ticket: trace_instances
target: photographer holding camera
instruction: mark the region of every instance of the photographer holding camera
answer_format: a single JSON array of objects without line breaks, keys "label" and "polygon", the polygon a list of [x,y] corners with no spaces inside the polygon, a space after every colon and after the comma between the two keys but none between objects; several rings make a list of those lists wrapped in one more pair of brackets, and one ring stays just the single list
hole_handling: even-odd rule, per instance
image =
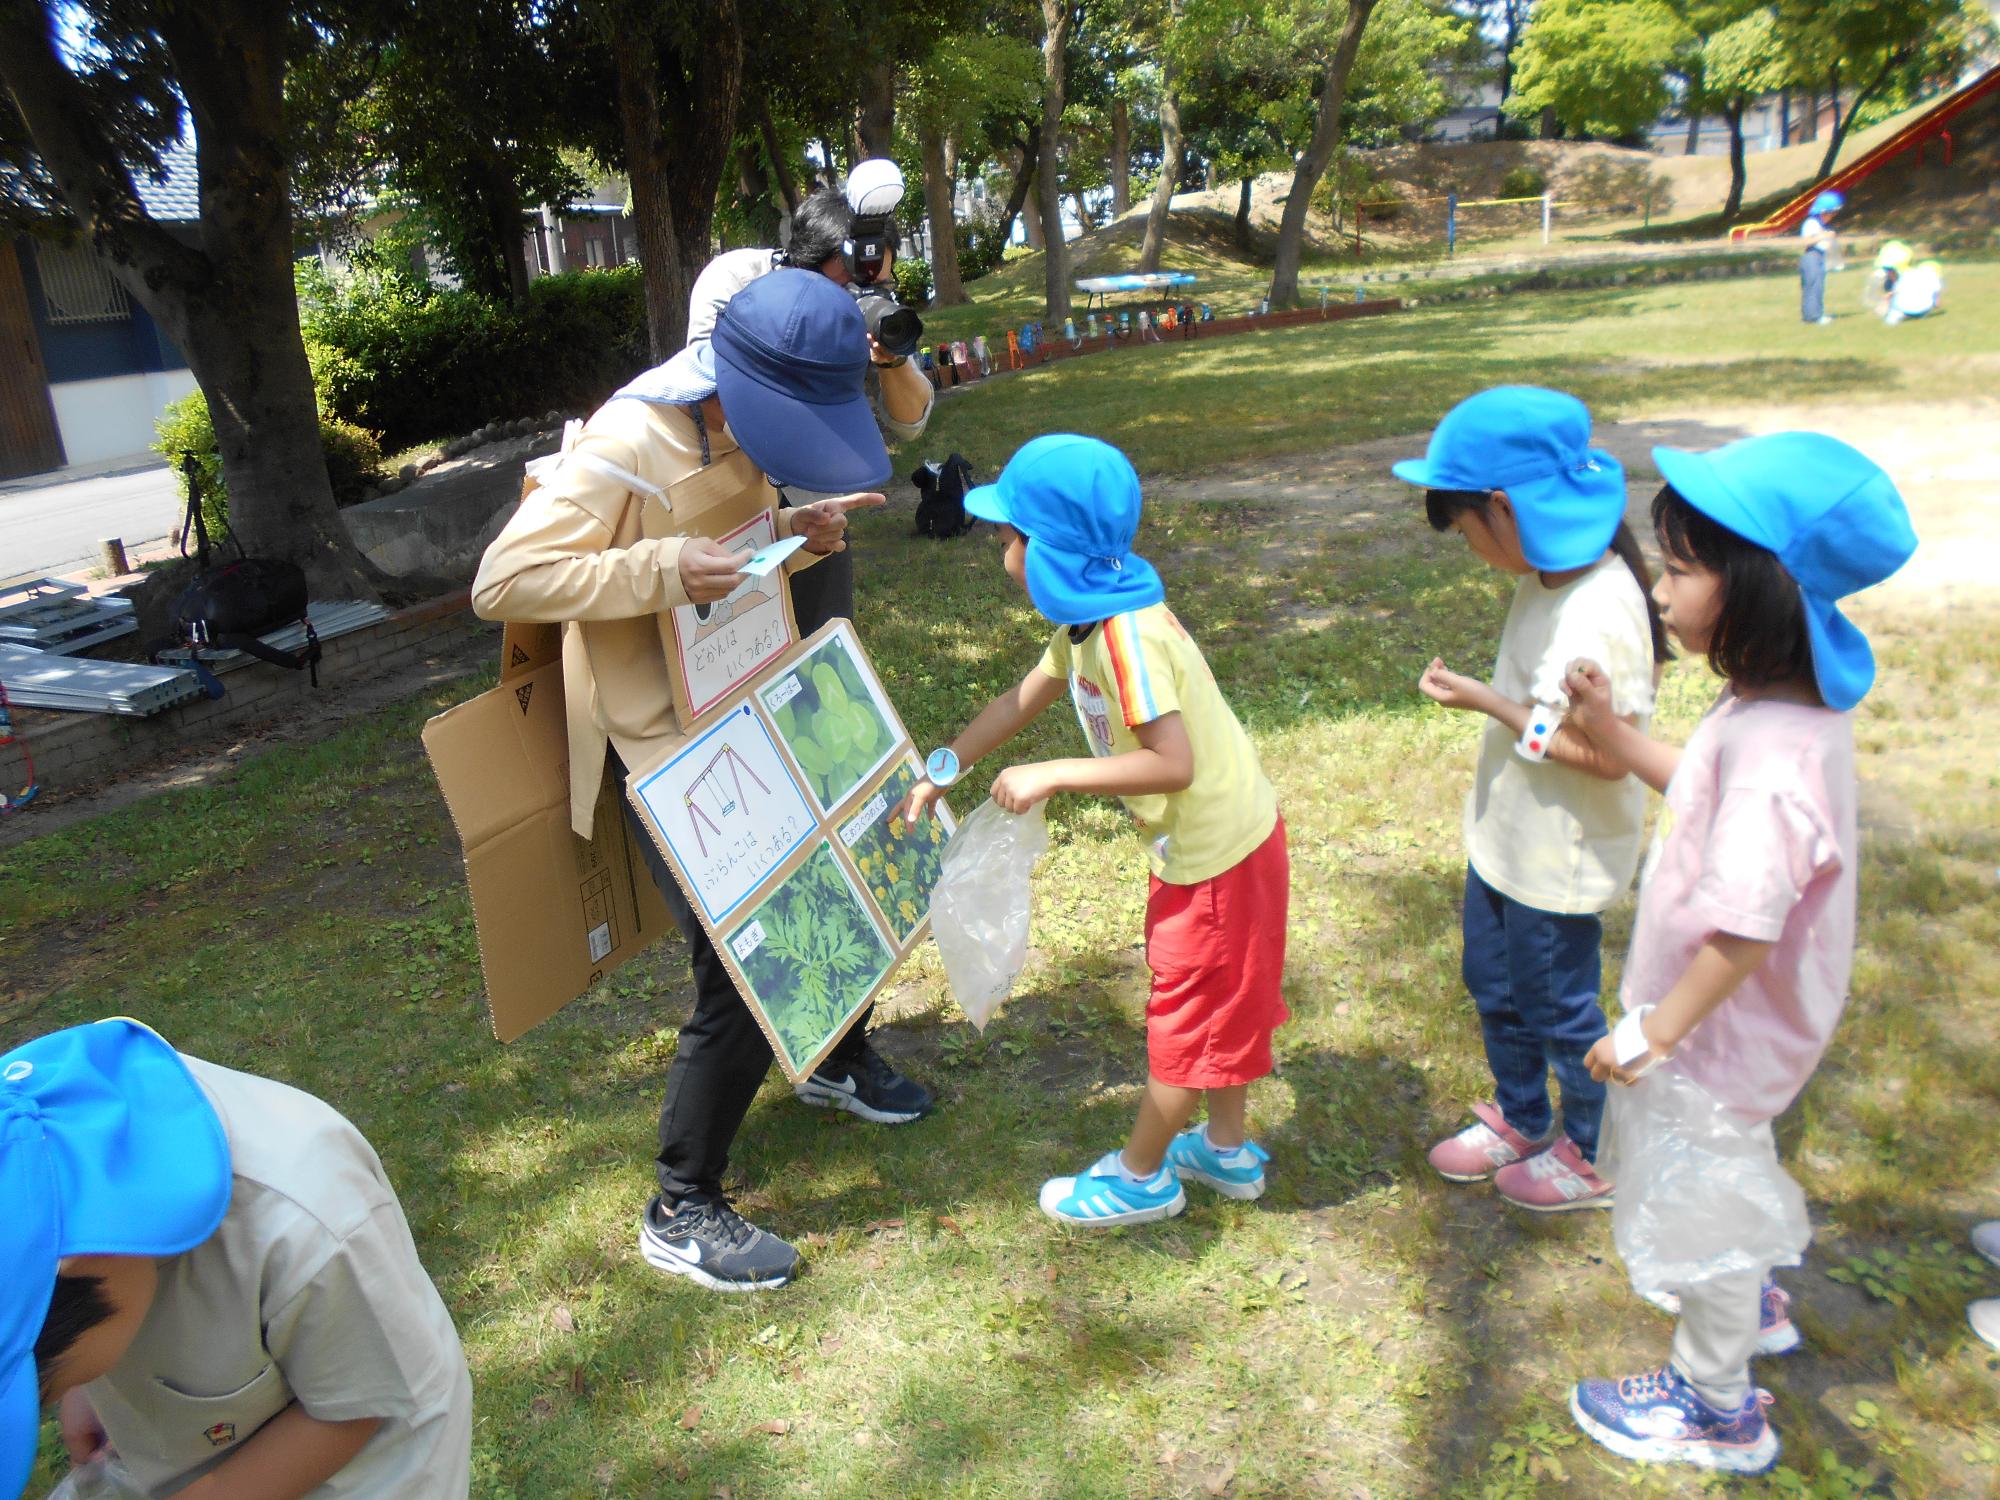
[{"label": "photographer holding camera", "polygon": [[[866,326],[870,360],[865,383],[866,395],[884,439],[890,443],[904,443],[923,434],[937,393],[913,356],[924,328],[919,315],[895,302],[893,268],[900,242],[893,214],[904,193],[903,175],[892,160],[876,157],[856,164],[843,192],[822,188],[808,195],[794,212],[787,250],[754,248],[725,252],[702,269],[691,290],[687,344],[690,349],[710,339],[722,309],[737,293],[782,265],[816,272],[846,289],[857,300]],[[793,602],[801,632],[808,635],[830,619],[854,617],[854,563],[849,549],[793,581]],[[805,492],[784,496],[784,504],[803,503],[821,497]]]}]

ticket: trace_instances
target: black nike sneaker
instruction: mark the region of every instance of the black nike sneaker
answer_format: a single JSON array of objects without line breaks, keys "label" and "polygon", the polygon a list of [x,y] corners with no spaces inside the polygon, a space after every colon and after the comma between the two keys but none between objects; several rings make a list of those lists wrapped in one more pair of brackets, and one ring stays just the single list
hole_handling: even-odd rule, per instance
[{"label": "black nike sneaker", "polygon": [[934,1103],[928,1089],[899,1073],[865,1040],[853,1060],[830,1060],[794,1088],[797,1099],[817,1107],[844,1109],[878,1125],[909,1123],[928,1113]]},{"label": "black nike sneaker", "polygon": [[639,1246],[645,1261],[663,1271],[687,1277],[714,1291],[737,1292],[777,1289],[796,1277],[801,1261],[795,1247],[743,1220],[723,1197],[688,1200],[670,1215],[656,1195],[643,1212]]}]

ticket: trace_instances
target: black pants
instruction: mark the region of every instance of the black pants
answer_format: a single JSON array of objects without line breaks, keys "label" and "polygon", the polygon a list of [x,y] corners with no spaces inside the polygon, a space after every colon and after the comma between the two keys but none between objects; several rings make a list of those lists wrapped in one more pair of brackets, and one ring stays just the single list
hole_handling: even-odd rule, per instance
[{"label": "black pants", "polygon": [[[693,1013],[680,1031],[676,1055],[669,1069],[660,1115],[657,1173],[662,1201],[670,1209],[686,1198],[719,1194],[731,1145],[773,1061],[773,1050],[649,834],[628,803],[625,810],[653,878],[689,948],[696,995]],[[819,563],[794,579],[794,606],[802,636],[810,633],[831,618],[853,616],[853,572],[851,554],[844,551]],[[853,1062],[864,1044],[873,1007],[859,1017],[822,1066],[834,1067]],[[613,751],[612,769],[622,784],[627,770]]]}]

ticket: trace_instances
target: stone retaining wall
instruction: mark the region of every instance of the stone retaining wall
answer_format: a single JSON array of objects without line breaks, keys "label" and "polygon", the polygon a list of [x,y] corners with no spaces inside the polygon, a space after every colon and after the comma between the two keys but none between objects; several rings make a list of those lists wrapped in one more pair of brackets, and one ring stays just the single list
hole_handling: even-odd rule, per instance
[{"label": "stone retaining wall", "polygon": [[[488,631],[497,636],[499,627],[473,617],[464,592],[405,608],[379,624],[324,642],[317,690],[308,675],[253,660],[221,676],[227,692],[219,699],[200,698],[148,717],[15,708],[17,732],[31,749],[44,794],[57,795],[111,782],[155,763],[194,750],[212,749],[236,731],[294,714],[318,696],[332,696],[357,683],[376,680],[457,641]],[[0,778],[18,786],[21,768],[13,747],[0,751]]]}]

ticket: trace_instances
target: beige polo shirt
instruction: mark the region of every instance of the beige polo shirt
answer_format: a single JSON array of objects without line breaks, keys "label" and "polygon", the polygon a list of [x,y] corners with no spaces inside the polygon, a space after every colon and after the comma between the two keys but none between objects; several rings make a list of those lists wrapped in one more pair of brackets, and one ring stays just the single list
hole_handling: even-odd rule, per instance
[{"label": "beige polo shirt", "polygon": [[[1523,905],[1551,913],[1600,913],[1626,891],[1639,862],[1647,794],[1644,785],[1628,774],[1612,782],[1551,760],[1532,763],[1514,753],[1515,734],[1490,717],[1485,721],[1474,781],[1465,806],[1464,827],[1469,862],[1488,885]],[[1564,679],[1569,662],[1581,657],[1599,662],[1610,680],[1614,713],[1633,717],[1642,732],[1649,726],[1655,687],[1650,618],[1644,594],[1628,566],[1609,553],[1585,573],[1553,590],[1532,573],[1520,579],[1503,631],[1491,682],[1496,692],[1515,703],[1566,706]]]},{"label": "beige polo shirt", "polygon": [[231,1203],[218,1231],[196,1249],[162,1261],[154,1304],[127,1354],[110,1374],[84,1388],[125,1465],[149,1493],[172,1494],[223,1460],[294,1402],[322,1421],[382,1418],[382,1425],[359,1454],[306,1500],[463,1500],[469,1489],[472,1395],[469,1372],[452,1320],[419,1260],[406,1219],[373,1149],[352,1124],[321,1100],[277,1082],[185,1058],[221,1120],[232,1159]]}]

